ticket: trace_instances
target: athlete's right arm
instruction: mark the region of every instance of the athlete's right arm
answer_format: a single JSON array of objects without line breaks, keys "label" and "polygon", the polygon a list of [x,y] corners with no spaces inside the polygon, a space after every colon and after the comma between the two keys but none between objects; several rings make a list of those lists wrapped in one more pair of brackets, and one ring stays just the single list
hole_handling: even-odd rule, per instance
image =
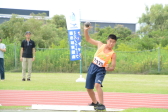
[{"label": "athlete's right arm", "polygon": [[84,36],[87,42],[88,42],[99,47],[103,44],[102,42],[95,40],[91,38],[90,37],[88,32],[90,28],[91,27],[84,27]]}]

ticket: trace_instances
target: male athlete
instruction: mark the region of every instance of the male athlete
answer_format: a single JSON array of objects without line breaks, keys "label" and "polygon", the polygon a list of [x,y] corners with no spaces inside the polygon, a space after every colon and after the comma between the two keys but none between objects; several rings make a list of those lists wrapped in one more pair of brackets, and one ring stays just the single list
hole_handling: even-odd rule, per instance
[{"label": "male athlete", "polygon": [[[95,106],[93,107],[97,110],[104,110],[106,109],[104,104],[103,97],[103,92],[101,87],[103,87],[102,84],[104,78],[106,73],[106,71],[113,71],[115,69],[116,63],[116,55],[114,51],[113,52],[113,47],[115,46],[117,39],[117,38],[114,34],[110,34],[107,39],[107,43],[105,44],[99,41],[97,41],[91,38],[90,37],[88,33],[88,32],[91,27],[89,26],[85,26],[84,29],[84,34],[86,41],[92,44],[97,46],[98,48],[94,56],[94,58],[88,70],[86,81],[86,86],[85,86],[90,97],[92,101],[92,103],[88,105],[91,106]],[[95,96],[94,90],[93,92],[94,86],[96,89],[98,94],[99,102],[97,100]]]}]

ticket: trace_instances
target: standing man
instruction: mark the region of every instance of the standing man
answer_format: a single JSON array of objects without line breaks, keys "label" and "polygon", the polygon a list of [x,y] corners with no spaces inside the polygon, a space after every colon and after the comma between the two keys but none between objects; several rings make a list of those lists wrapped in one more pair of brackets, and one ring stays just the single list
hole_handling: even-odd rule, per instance
[{"label": "standing man", "polygon": [[28,64],[28,70],[27,81],[30,81],[31,77],[32,67],[32,63],[35,59],[35,43],[34,41],[30,39],[31,35],[31,32],[30,31],[26,31],[25,35],[26,39],[22,41],[21,46],[20,57],[20,61],[22,61],[22,81],[25,81],[26,77],[26,70]]},{"label": "standing man", "polygon": [[[106,109],[104,103],[103,95],[103,91],[101,87],[103,87],[102,84],[104,78],[106,74],[106,71],[112,71],[115,69],[116,63],[116,55],[113,49],[114,45],[115,46],[117,39],[117,37],[113,34],[111,34],[109,35],[105,44],[99,41],[95,40],[91,38],[90,37],[88,32],[91,27],[90,26],[86,27],[88,26],[84,27],[84,36],[87,42],[92,43],[90,44],[96,45],[98,49],[97,50],[95,54],[92,62],[88,70],[86,81],[86,86],[85,86],[90,97],[92,101],[93,102],[89,105],[91,106],[95,106],[93,107],[97,110],[104,110]],[[93,92],[94,87],[96,88],[99,100],[99,103],[95,96],[94,90]]]},{"label": "standing man", "polygon": [[3,81],[5,78],[5,74],[4,71],[5,73],[4,68],[4,52],[6,52],[6,48],[5,44],[2,43],[2,39],[0,37],[0,70],[1,80]]}]

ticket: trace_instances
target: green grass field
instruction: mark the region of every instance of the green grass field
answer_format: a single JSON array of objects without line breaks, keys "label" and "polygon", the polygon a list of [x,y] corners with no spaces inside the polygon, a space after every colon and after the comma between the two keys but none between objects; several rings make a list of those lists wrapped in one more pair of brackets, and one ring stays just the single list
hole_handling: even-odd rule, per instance
[{"label": "green grass field", "polygon": [[[85,88],[85,83],[81,82],[76,82],[76,79],[80,77],[78,76],[81,74],[73,73],[32,73],[32,77],[30,82],[28,81],[21,81],[22,77],[21,73],[6,73],[6,77],[5,81],[0,81],[0,90],[36,90],[55,91],[86,91]],[[116,92],[135,93],[145,93],[164,94],[168,94],[168,75],[137,75],[123,74],[125,75],[117,74],[107,74],[105,77],[103,84],[103,91],[106,92]],[[82,74],[85,79],[86,75],[87,74]]]},{"label": "green grass field", "polygon": [[122,111],[123,112],[168,112],[168,109],[164,109],[152,108],[135,108],[131,109],[127,109]]},{"label": "green grass field", "polygon": [[[55,91],[86,91],[85,88],[85,83],[81,82],[76,82],[76,79],[79,78],[80,73],[32,73],[32,77],[31,80],[33,81],[21,81],[22,77],[21,73],[6,73],[6,77],[5,81],[0,81],[0,90],[34,90]],[[142,93],[163,94],[168,94],[168,75],[152,75],[124,74],[107,74],[105,77],[103,84],[103,91],[106,92],[115,92],[134,93]],[[168,109],[164,109],[146,108],[138,108],[134,109],[127,109],[122,112],[168,112]],[[22,109],[27,107],[17,106],[0,106],[0,110],[3,109]],[[84,78],[86,78],[86,74],[82,74]]]}]

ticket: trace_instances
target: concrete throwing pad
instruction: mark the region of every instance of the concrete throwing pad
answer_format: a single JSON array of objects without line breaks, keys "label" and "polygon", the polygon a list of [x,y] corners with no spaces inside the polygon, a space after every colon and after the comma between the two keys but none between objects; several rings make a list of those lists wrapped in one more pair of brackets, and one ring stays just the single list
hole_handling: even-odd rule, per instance
[{"label": "concrete throwing pad", "polygon": [[[66,105],[47,105],[33,104],[31,108],[32,109],[37,109],[44,110],[42,109],[49,110],[56,110],[69,111],[73,111],[73,110],[81,112],[79,111],[88,111],[86,112],[91,111],[95,111],[93,106],[80,106]],[[106,111],[115,112],[124,110],[122,109],[116,109],[106,108]]]}]

